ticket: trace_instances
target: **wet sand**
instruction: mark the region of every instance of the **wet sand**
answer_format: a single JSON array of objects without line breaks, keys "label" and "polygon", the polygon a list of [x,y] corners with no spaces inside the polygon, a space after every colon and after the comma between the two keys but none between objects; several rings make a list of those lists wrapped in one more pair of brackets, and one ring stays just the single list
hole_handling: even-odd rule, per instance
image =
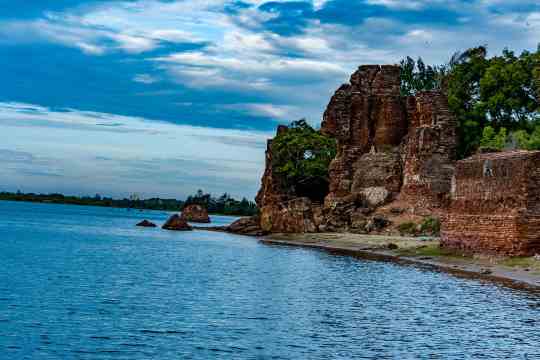
[{"label": "wet sand", "polygon": [[288,246],[298,246],[316,248],[338,254],[353,256],[366,259],[390,261],[406,265],[412,265],[450,273],[463,277],[470,277],[500,283],[515,288],[522,288],[536,291],[540,291],[540,261],[533,258],[505,259],[489,257],[473,257],[459,256],[446,253],[439,248],[439,240],[435,238],[417,238],[377,235],[322,233],[315,234],[274,234],[264,238],[260,241],[266,244]]}]

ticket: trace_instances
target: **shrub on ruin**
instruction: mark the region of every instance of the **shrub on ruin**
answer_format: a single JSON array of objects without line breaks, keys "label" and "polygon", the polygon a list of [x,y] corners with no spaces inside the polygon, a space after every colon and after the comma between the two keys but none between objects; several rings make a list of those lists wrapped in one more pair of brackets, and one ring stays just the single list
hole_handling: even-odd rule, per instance
[{"label": "shrub on ruin", "polygon": [[321,132],[314,129],[304,120],[294,121],[289,127],[288,130],[278,134],[272,143],[273,157],[273,167],[276,173],[283,177],[287,185],[293,188],[306,184],[329,183],[329,166],[331,161],[335,158],[337,150],[336,140],[321,133]]},{"label": "shrub on ruin", "polygon": [[540,124],[538,124],[530,133],[526,130],[519,130],[512,135],[517,142],[519,149],[532,150],[540,150]]},{"label": "shrub on ruin", "polygon": [[398,228],[399,233],[403,236],[408,235],[416,235],[417,231],[417,224],[413,222],[406,222],[399,225]]},{"label": "shrub on ruin", "polygon": [[507,141],[507,137],[508,137],[506,128],[501,128],[498,133],[492,126],[486,126],[483,131],[483,135],[480,144],[480,148],[486,150],[486,149],[491,150],[495,150],[500,151],[504,149],[506,145]]},{"label": "shrub on ruin", "polygon": [[425,218],[420,225],[420,232],[425,235],[429,235],[438,236],[440,235],[441,223],[439,218],[430,216],[430,217]]}]

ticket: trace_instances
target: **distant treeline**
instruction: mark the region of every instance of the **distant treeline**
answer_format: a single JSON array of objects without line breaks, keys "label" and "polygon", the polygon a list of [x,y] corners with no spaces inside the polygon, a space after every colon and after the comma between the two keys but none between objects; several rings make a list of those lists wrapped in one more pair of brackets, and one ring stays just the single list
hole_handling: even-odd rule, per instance
[{"label": "distant treeline", "polygon": [[201,189],[196,194],[188,197],[184,203],[184,205],[198,204],[207,208],[208,212],[218,214],[230,215],[247,216],[257,215],[258,211],[258,208],[255,202],[247,200],[245,197],[240,201],[233,199],[230,195],[226,193],[217,198],[214,197],[210,194],[205,194]]},{"label": "distant treeline", "polygon": [[205,206],[210,213],[237,216],[249,216],[257,214],[258,210],[255,203],[244,198],[240,201],[234,199],[225,193],[218,198],[199,190],[196,194],[188,197],[186,201],[171,199],[152,198],[150,199],[139,199],[137,195],[133,195],[129,198],[119,199],[115,199],[108,197],[103,197],[98,194],[92,197],[88,196],[79,197],[77,196],[67,196],[60,194],[43,194],[25,193],[19,192],[15,193],[5,192],[0,192],[0,200],[46,203],[80,205],[122,208],[130,208],[152,210],[175,211],[181,211],[186,205],[193,204],[199,204]]}]

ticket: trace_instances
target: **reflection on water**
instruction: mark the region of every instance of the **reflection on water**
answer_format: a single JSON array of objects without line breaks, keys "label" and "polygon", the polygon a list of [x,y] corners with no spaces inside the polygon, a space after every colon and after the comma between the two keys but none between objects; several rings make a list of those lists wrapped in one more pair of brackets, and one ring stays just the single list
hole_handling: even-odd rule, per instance
[{"label": "reflection on water", "polygon": [[[136,222],[145,218],[160,224],[170,215],[162,212],[130,212],[114,209],[0,202],[0,359],[276,359],[465,359],[540,359],[540,299],[537,295],[414,268],[337,256],[313,250],[261,245],[251,238],[200,231],[181,233],[133,227]],[[231,219],[219,218],[223,225]]]}]

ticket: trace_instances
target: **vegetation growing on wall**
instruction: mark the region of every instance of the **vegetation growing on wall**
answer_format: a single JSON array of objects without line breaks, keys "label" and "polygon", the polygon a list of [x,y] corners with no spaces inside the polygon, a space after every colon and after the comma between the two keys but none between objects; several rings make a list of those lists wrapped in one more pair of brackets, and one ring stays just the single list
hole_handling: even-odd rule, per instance
[{"label": "vegetation growing on wall", "polygon": [[540,150],[540,124],[538,124],[530,133],[526,130],[520,130],[516,131],[513,135],[515,140],[518,144],[519,148],[529,150]]},{"label": "vegetation growing on wall", "polygon": [[497,133],[493,127],[488,125],[483,130],[483,134],[482,138],[480,142],[480,148],[487,150],[502,150],[506,147],[508,137],[506,128],[501,128],[498,133]]},{"label": "vegetation growing on wall", "polygon": [[329,182],[328,173],[330,162],[336,157],[336,140],[330,137],[326,136],[314,129],[304,120],[294,121],[290,126],[288,130],[280,134],[274,139],[272,144],[273,152],[273,169],[284,178],[287,186],[299,195],[305,195],[309,197],[310,194],[301,194],[305,192],[316,194],[326,195],[325,191],[320,191],[322,187],[327,187]]}]

